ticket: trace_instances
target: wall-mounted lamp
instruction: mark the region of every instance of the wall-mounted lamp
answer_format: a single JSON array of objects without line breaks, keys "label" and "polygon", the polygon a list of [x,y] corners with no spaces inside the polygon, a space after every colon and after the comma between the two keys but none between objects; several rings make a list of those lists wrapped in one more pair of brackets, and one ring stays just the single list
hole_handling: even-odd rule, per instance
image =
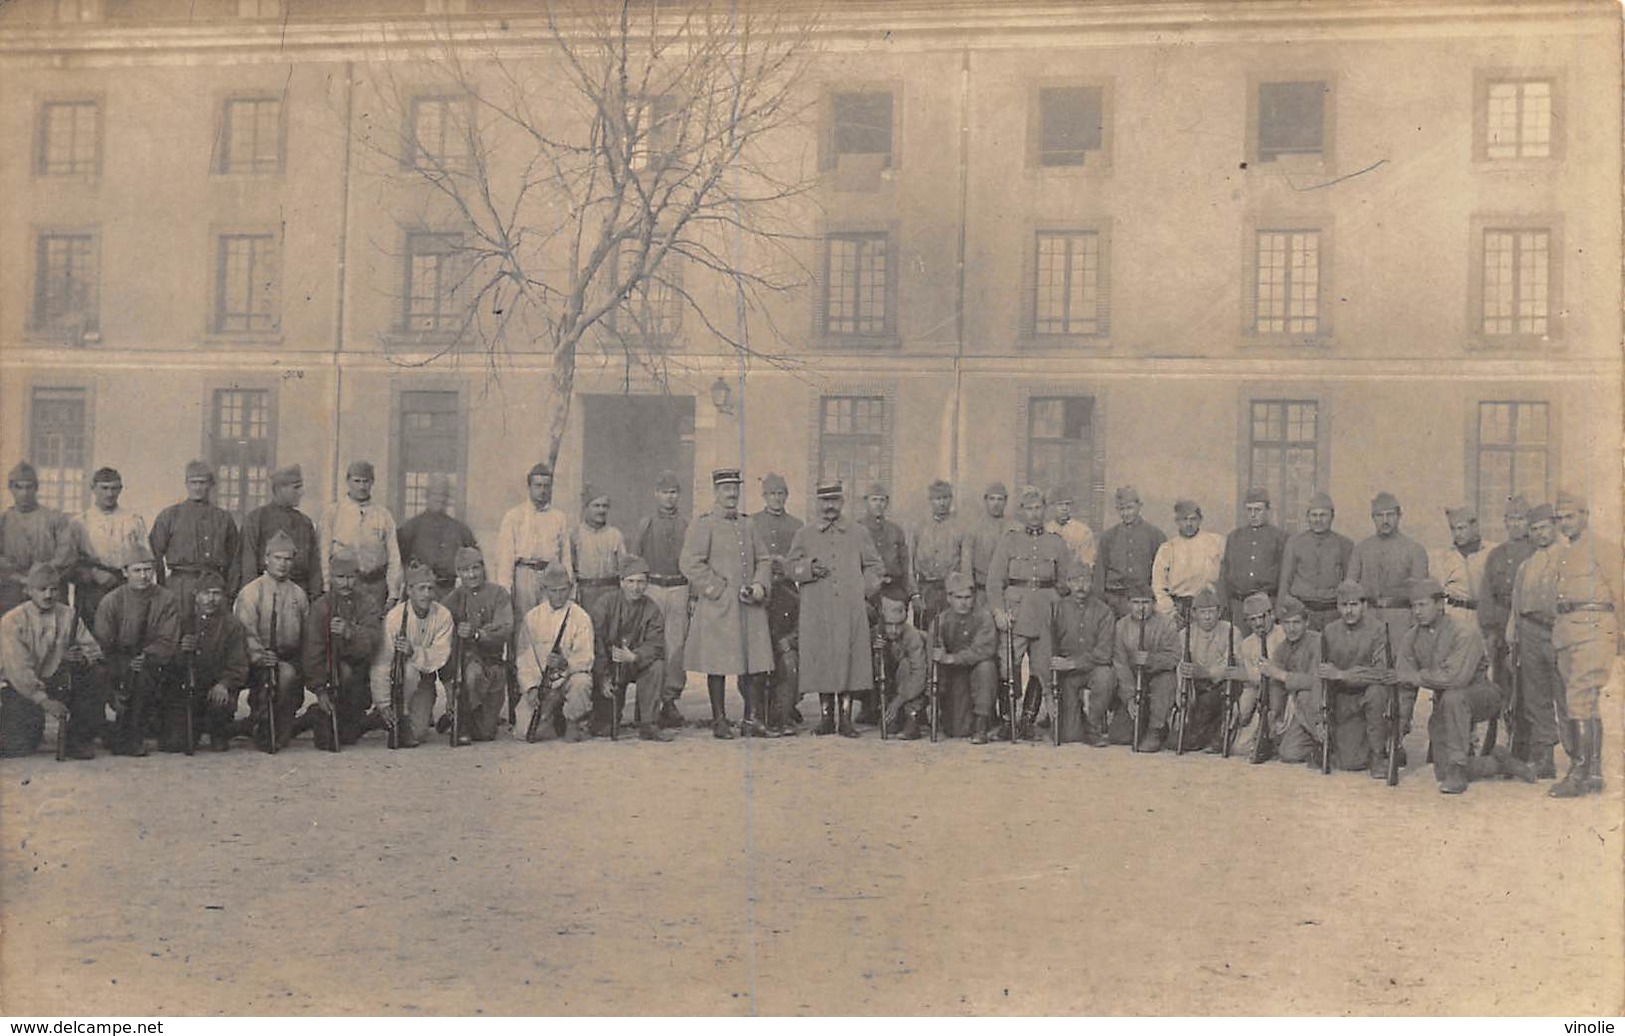
[{"label": "wall-mounted lamp", "polygon": [[710,397],[714,407],[722,415],[734,415],[733,398],[733,390],[726,380],[719,376],[710,387]]}]

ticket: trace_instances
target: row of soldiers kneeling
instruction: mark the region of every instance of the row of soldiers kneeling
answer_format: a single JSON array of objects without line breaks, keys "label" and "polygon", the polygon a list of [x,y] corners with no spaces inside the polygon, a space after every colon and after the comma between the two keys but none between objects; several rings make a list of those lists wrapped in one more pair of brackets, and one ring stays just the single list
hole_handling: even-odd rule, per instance
[{"label": "row of soldiers kneeling", "polygon": [[[1391,776],[1407,763],[1402,745],[1420,687],[1434,694],[1429,751],[1442,792],[1461,793],[1473,776],[1555,777],[1554,743],[1563,743],[1571,768],[1551,794],[1568,797],[1602,788],[1599,695],[1617,656],[1616,576],[1588,528],[1585,500],[1563,492],[1555,508],[1508,501],[1508,542],[1488,549],[1468,508],[1448,512],[1455,550],[1431,579],[1425,551],[1399,532],[1399,502],[1384,492],[1371,503],[1375,534],[1357,545],[1331,530],[1334,509],[1324,493],[1310,499],[1305,530],[1290,538],[1270,524],[1267,493],[1248,491],[1246,524],[1225,540],[1201,530],[1201,508],[1179,500],[1174,540],[1143,520],[1133,488],[1115,494],[1120,523],[1098,538],[1070,515],[1071,494],[1020,488],[1017,522],[1004,518],[1005,489],[989,486],[982,516],[957,521],[948,483],[930,485],[931,519],[911,538],[885,517],[886,487],[870,486],[863,520],[847,520],[839,482],[817,487],[818,518],[807,526],[787,513],[784,479],[763,478],[764,509],[745,517],[738,469],[713,471],[714,506],[688,524],[677,512],[679,481],[666,472],[654,487],[658,508],[627,544],[608,521],[609,497],[588,486],[575,529],[551,505],[552,469],[539,464],[527,474],[528,499],[503,518],[494,581],[468,527],[446,516],[447,486],[431,486],[429,509],[397,532],[387,511],[371,502],[372,466],[358,461],[347,473],[347,496],[317,531],[298,510],[298,466],[272,475],[273,501],[245,521],[241,545],[231,516],[206,502],[214,475],[198,462],[187,467],[188,500],[162,514],[151,539],[162,559],[132,536],[117,569],[91,557],[84,530],[118,521],[116,471],[93,477],[97,507],[75,519],[77,554],[41,534],[62,517],[37,506],[33,470],[21,464],[8,479],[17,504],[0,518],[1,577],[28,558],[25,602],[0,620],[0,755],[37,751],[47,713],[62,717],[59,754],[85,759],[98,735],[118,754],[191,750],[205,733],[216,751],[245,735],[272,751],[309,729],[319,747],[334,749],[378,728],[403,747],[428,737],[441,687],[447,707],[439,723],[454,745],[494,738],[503,724],[532,741],[616,733],[631,686],[638,737],[669,741],[688,669],[707,674],[713,736],[732,738],[723,681],[734,674],[744,703],[744,736],[796,734],[802,695],[819,695],[818,733],[858,736],[860,724],[913,740],[925,729],[978,743],[1036,738],[1045,703],[1055,743],[1129,744],[1139,751],[1206,750]],[[70,571],[80,616],[63,605]],[[232,596],[237,572],[264,569]],[[1494,745],[1503,722],[1511,749]]]}]

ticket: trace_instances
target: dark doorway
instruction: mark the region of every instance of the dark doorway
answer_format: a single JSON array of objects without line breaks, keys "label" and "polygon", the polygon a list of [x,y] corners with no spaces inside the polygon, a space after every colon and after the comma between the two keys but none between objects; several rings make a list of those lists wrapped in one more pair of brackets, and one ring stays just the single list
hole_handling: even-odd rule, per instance
[{"label": "dark doorway", "polygon": [[620,528],[630,546],[641,520],[655,511],[653,485],[661,471],[669,469],[677,475],[682,487],[680,509],[685,518],[692,513],[692,477],[694,462],[694,398],[647,395],[586,395],[582,397],[584,439],[582,480],[604,488],[612,496],[611,523]]}]

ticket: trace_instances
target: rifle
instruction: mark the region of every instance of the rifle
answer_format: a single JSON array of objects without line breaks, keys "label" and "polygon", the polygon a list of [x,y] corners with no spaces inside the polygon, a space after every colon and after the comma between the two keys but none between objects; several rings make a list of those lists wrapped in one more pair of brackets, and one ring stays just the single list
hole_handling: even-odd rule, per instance
[{"label": "rifle", "polygon": [[[1194,690],[1194,681],[1182,679],[1179,683],[1179,692],[1176,698],[1176,709],[1179,715],[1180,722],[1178,735],[1176,741],[1176,755],[1183,755],[1185,751],[1187,729],[1190,721],[1191,705],[1190,699]],[[1183,652],[1181,662],[1188,663],[1191,659],[1191,650],[1190,646],[1192,621],[1188,615],[1184,631]]]},{"label": "rifle", "polygon": [[[1221,756],[1226,759],[1231,755],[1234,739],[1237,702],[1237,690],[1234,678],[1226,680],[1223,723],[1220,735],[1221,743]],[[1229,629],[1228,640],[1227,667],[1233,669],[1237,663],[1235,644],[1235,632],[1233,624]]]},{"label": "rifle", "polygon": [[[388,749],[402,748],[405,740],[402,735],[405,720],[405,655],[393,647],[389,681],[390,706],[392,713],[392,721],[388,726]],[[407,618],[411,606],[409,601],[403,600],[401,604],[402,613],[397,637],[405,637]]]},{"label": "rifle", "polygon": [[[557,678],[549,664],[544,664],[540,659],[536,659],[541,675],[541,683],[538,687],[536,704],[527,726],[526,738],[527,743],[533,743],[537,740],[544,711],[542,707],[544,696],[541,688],[551,683]],[[549,652],[549,659],[559,651],[568,621],[568,611],[566,610]],[[531,648],[535,658],[534,643]],[[547,716],[547,721],[551,723],[551,716]]]},{"label": "rifle", "polygon": [[196,666],[196,650],[187,653],[186,672],[183,688],[185,711],[185,739],[184,752],[188,757],[195,754],[194,703],[197,689]]},{"label": "rifle", "polygon": [[516,706],[522,690],[518,687],[517,668],[518,646],[518,633],[524,619],[517,606],[518,575],[519,565],[516,559],[510,571],[512,592],[510,599],[514,622],[506,648],[506,663],[504,667],[505,691],[508,707],[507,711],[508,725],[511,731],[516,725]]},{"label": "rifle", "polygon": [[939,675],[935,652],[940,645],[940,634],[937,617],[933,616],[930,626],[928,643],[927,692],[928,706],[930,710],[930,741],[935,744],[939,738],[940,724]]},{"label": "rifle", "polygon": [[884,634],[877,630],[872,642],[871,653],[871,664],[874,671],[874,679],[876,698],[880,716],[880,738],[885,741],[888,737],[888,725],[885,713],[886,699],[886,646]]},{"label": "rifle", "polygon": [[[335,752],[340,751],[339,736],[339,727],[337,715],[337,699],[339,692],[340,677],[337,662],[332,646],[332,635],[329,627],[325,637],[327,667],[326,678],[327,691],[330,707],[327,711],[329,721],[331,742],[326,751]],[[330,600],[329,613],[329,624],[332,618],[332,609]]]},{"label": "rifle", "polygon": [[[1388,786],[1398,786],[1400,773],[1398,758],[1403,735],[1401,729],[1399,684],[1395,682],[1389,684],[1384,716],[1387,727],[1386,748],[1388,753],[1385,778]],[[1385,664],[1391,675],[1395,662],[1389,627],[1384,620],[1384,652]]]},{"label": "rifle", "polygon": [[1014,617],[1012,616],[1004,643],[1006,670],[1005,690],[1010,740],[1012,744],[1018,743],[1017,729],[1019,670],[1019,664],[1014,641]]},{"label": "rifle", "polygon": [[[611,711],[610,718],[610,737],[612,741],[618,741],[621,714],[627,684],[625,663],[611,660],[610,671],[609,703]],[[624,641],[621,647],[625,647]]]},{"label": "rifle", "polygon": [[1051,737],[1053,747],[1059,747],[1061,743],[1061,718],[1060,695],[1060,670],[1058,670],[1052,656],[1050,670],[1050,690],[1051,726],[1052,730]]},{"label": "rifle", "polygon": [[58,718],[58,723],[55,740],[55,759],[59,762],[64,761],[68,758],[67,747],[67,740],[68,728],[71,718],[71,711],[65,708],[63,713]]},{"label": "rifle", "polygon": [[[1134,708],[1133,739],[1132,752],[1139,752],[1142,738],[1142,727],[1146,720],[1146,692],[1143,666],[1135,665],[1134,670],[1135,683],[1133,704]],[[1139,625],[1138,650],[1145,651],[1145,629],[1148,619],[1141,619]]]},{"label": "rifle", "polygon": [[280,678],[280,665],[275,655],[277,640],[277,628],[276,594],[273,589],[271,597],[269,638],[266,649],[273,655],[273,660],[264,667],[266,720],[268,739],[267,751],[271,754],[276,754],[279,749],[276,725],[276,709]]},{"label": "rifle", "polygon": [[[1507,703],[1503,711],[1503,724],[1506,730],[1509,744],[1515,754],[1527,747],[1527,737],[1521,734],[1518,718],[1522,708],[1522,690],[1516,646],[1510,646],[1507,653],[1508,667],[1510,671],[1510,691]],[[1489,748],[1494,748],[1493,743],[1487,737],[1486,742]]]},{"label": "rifle", "polygon": [[1320,682],[1322,696],[1321,709],[1323,732],[1320,767],[1321,775],[1329,775],[1331,771],[1331,757],[1333,712],[1332,701],[1333,688],[1331,683],[1324,680]]},{"label": "rifle", "polygon": [[449,745],[454,748],[461,744],[461,700],[464,684],[464,655],[466,649],[463,638],[454,632],[451,663],[452,671],[452,686],[448,687],[448,696],[447,713],[449,717]]},{"label": "rifle", "polygon": [[[1249,757],[1249,763],[1262,764],[1268,757],[1270,734],[1269,679],[1261,670],[1260,675],[1257,709],[1259,718],[1258,730]],[[1267,631],[1259,633],[1261,664],[1269,661],[1267,642]]]}]

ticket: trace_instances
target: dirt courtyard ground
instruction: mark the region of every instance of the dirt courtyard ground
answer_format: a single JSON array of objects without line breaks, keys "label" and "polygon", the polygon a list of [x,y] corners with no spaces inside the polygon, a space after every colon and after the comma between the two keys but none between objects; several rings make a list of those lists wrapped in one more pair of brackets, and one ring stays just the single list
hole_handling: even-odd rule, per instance
[{"label": "dirt courtyard ground", "polygon": [[[1496,781],[1447,798],[1419,766],[1394,790],[1355,773],[1323,777],[1300,766],[1074,747],[907,743],[827,738],[721,743],[691,728],[676,743],[488,744],[451,751],[441,739],[409,752],[387,752],[378,734],[334,757],[303,742],[275,757],[250,751],[57,765],[48,754],[0,763],[0,997],[9,1015],[332,1014],[1358,1014],[1617,1015],[1625,1009],[1619,736],[1614,730],[1606,796],[1557,803],[1539,787]],[[1422,758],[1421,715],[1408,750]]]}]

